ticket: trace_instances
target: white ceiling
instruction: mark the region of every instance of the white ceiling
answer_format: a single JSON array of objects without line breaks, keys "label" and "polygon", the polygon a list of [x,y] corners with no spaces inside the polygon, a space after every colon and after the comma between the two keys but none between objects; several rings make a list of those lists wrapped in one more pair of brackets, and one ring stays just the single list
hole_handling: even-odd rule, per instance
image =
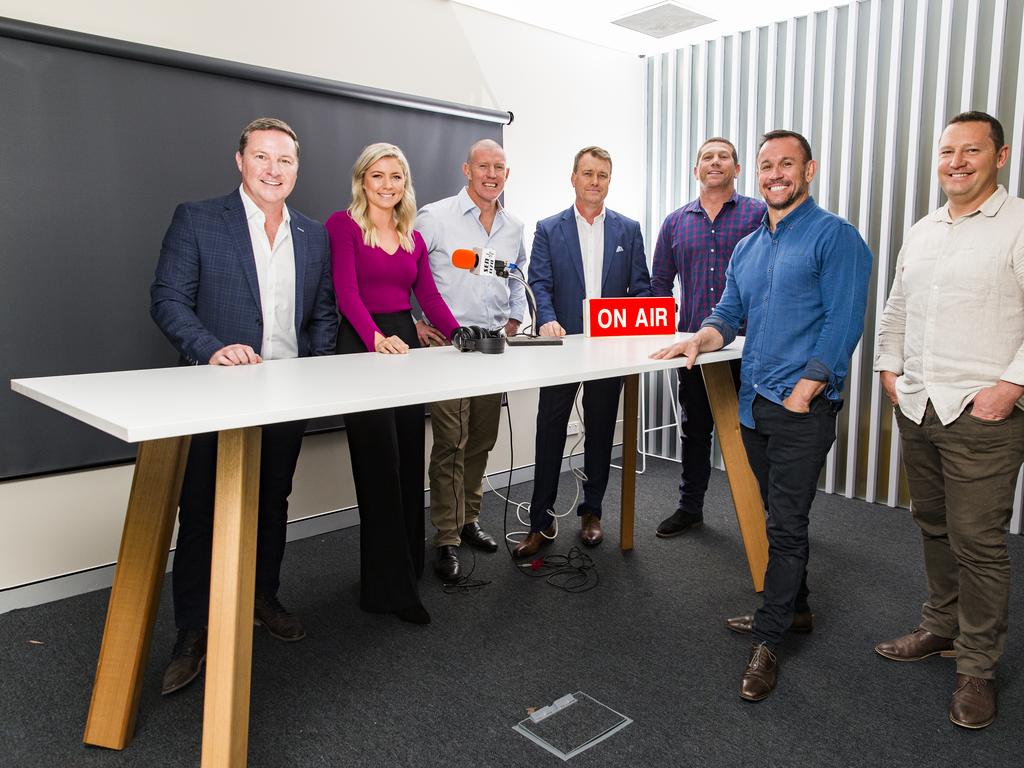
[{"label": "white ceiling", "polygon": [[678,5],[717,20],[713,23],[667,37],[658,39],[617,26],[611,22],[658,4],[661,0],[453,0],[462,4],[612,49],[640,55],[661,53],[696,43],[842,4],[839,0],[673,0]]}]

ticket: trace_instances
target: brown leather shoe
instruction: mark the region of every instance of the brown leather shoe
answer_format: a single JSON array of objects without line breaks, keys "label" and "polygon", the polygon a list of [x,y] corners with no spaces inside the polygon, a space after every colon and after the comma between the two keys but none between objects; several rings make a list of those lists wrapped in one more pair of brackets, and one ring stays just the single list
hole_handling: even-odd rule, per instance
[{"label": "brown leather shoe", "polygon": [[985,679],[957,673],[956,678],[956,687],[949,706],[949,719],[956,725],[971,729],[980,729],[992,724],[996,715],[996,681],[992,679]]},{"label": "brown leather shoe", "polygon": [[276,595],[257,594],[254,599],[254,625],[265,627],[270,635],[279,640],[286,642],[293,642],[301,640],[307,636],[303,626],[298,618],[292,614],[281,604]]},{"label": "brown leather shoe", "polygon": [[[754,616],[752,613],[740,616],[734,617],[726,619],[726,625],[728,629],[735,632],[745,634],[751,634]],[[794,614],[792,622],[789,629],[794,632],[809,633],[813,631],[813,613],[809,612],[799,612]]]},{"label": "brown leather shoe", "polygon": [[537,554],[541,548],[549,544],[553,539],[556,532],[553,523],[549,528],[542,532],[531,532],[513,549],[512,556],[515,558],[522,558],[531,557]]},{"label": "brown leather shoe", "polygon": [[741,698],[748,701],[760,701],[767,697],[776,686],[778,662],[777,657],[764,642],[752,646],[748,663],[741,680],[740,691]]},{"label": "brown leather shoe", "polygon": [[206,654],[207,638],[207,629],[198,630],[190,629],[188,630],[179,630],[172,652],[171,659],[163,674],[161,693],[165,695],[175,692],[185,687],[198,677],[201,671]]},{"label": "brown leather shoe", "polygon": [[600,544],[603,540],[603,531],[601,525],[601,519],[593,514],[585,514],[581,516],[581,522],[580,537],[583,544],[588,547],[594,547]]},{"label": "brown leather shoe", "polygon": [[889,659],[899,661],[918,661],[939,653],[942,657],[955,657],[954,640],[936,635],[919,626],[908,634],[877,644],[874,649],[879,654]]}]

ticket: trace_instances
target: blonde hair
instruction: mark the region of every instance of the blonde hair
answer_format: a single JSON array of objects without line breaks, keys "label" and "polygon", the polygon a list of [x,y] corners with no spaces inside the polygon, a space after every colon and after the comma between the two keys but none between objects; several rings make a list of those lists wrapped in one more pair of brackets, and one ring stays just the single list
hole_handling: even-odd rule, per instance
[{"label": "blonde hair", "polygon": [[352,218],[359,226],[363,234],[364,244],[371,247],[379,247],[380,243],[376,228],[369,217],[369,205],[363,185],[363,178],[368,169],[380,159],[390,157],[397,159],[405,178],[405,189],[401,200],[394,208],[392,213],[398,234],[401,249],[412,253],[414,246],[412,234],[417,209],[409,165],[401,149],[389,143],[375,143],[364,148],[354,164],[352,172],[352,201],[348,209]]}]

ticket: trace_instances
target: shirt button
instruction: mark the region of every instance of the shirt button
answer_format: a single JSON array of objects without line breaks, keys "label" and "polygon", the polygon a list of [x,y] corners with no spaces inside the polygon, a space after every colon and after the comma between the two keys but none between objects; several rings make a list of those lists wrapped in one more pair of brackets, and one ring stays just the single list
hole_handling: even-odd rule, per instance
[{"label": "shirt button", "polygon": [[715,234],[715,230],[713,228],[711,231],[711,234]]},{"label": "shirt button", "polygon": [[715,251],[715,249],[713,248],[709,250],[711,251],[709,252],[714,253]]},{"label": "shirt button", "polygon": [[710,271],[715,271],[715,268],[714,267],[710,267]]}]

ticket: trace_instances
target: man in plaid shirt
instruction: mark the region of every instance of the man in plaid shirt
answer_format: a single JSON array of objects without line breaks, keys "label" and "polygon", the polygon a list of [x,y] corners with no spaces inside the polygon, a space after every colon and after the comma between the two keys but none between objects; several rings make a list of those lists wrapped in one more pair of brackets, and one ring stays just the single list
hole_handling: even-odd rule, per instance
[{"label": "man in plaid shirt", "polygon": [[[711,315],[725,287],[726,269],[736,244],[760,225],[767,208],[762,201],[737,194],[734,183],[740,171],[736,148],[728,139],[713,136],[699,147],[693,172],[700,185],[699,197],[670,214],[662,225],[653,258],[652,293],[656,296],[671,296],[676,277],[680,285],[678,331],[693,333],[699,330],[702,320]],[[676,512],[660,523],[656,536],[664,538],[674,537],[703,522],[703,504],[711,469],[711,436],[714,424],[701,371],[679,368],[679,391],[682,462],[679,503]],[[732,362],[734,381],[739,382],[739,359]]]}]

